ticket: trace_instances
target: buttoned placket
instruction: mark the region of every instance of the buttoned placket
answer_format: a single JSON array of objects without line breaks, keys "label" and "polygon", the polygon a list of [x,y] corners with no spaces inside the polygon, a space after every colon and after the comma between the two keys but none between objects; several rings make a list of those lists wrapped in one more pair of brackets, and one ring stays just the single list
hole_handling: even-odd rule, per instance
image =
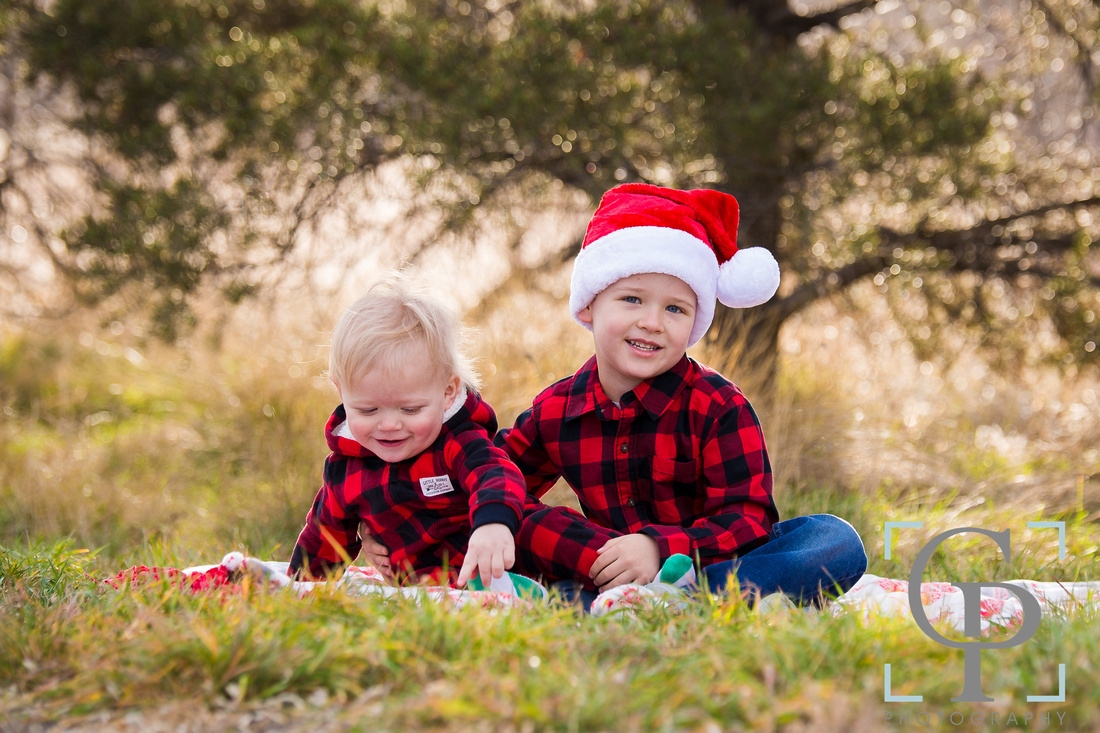
[{"label": "buttoned placket", "polygon": [[617,411],[617,427],[614,451],[614,457],[617,499],[627,525],[632,531],[640,525],[637,504],[633,489],[633,478],[631,472],[631,463],[634,459],[634,447],[630,438],[633,428],[633,423],[642,407],[638,400],[632,400],[629,405],[620,406]]}]

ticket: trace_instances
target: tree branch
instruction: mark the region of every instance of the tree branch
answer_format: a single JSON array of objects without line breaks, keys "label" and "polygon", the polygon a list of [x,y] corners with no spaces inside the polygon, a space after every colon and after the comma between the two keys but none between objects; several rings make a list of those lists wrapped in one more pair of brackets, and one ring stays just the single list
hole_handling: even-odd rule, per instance
[{"label": "tree branch", "polygon": [[[971,249],[967,247],[980,238],[989,238],[994,227],[1007,225],[1025,218],[1090,206],[1100,206],[1100,196],[1066,203],[1047,204],[1026,211],[982,222],[972,228],[963,230],[942,230],[930,233],[921,232],[919,226],[915,232],[900,232],[884,227],[879,228],[880,250],[837,269],[825,272],[813,280],[803,283],[790,295],[780,300],[778,305],[785,320],[814,302],[844,290],[856,281],[884,270],[897,260],[891,252],[898,247],[911,249],[931,246],[954,257],[950,269],[957,272],[994,273],[1002,277],[1031,275],[1047,280],[1059,277],[1063,273],[1024,260],[1034,260],[1028,255],[1012,258],[997,257],[988,245]],[[1032,237],[1027,241],[1035,241],[1045,251],[1067,251],[1072,245],[1072,237]],[[1085,279],[1094,286],[1100,286],[1100,279],[1088,274]]]},{"label": "tree branch", "polygon": [[997,219],[987,220],[971,229],[963,231],[977,233],[984,233],[998,226],[1005,226],[1026,218],[1037,217],[1057,211],[1066,211],[1088,206],[1100,206],[1100,196],[1093,196],[1089,198],[1066,202],[1045,204],[1022,212],[1007,215]]},{"label": "tree branch", "polygon": [[781,299],[777,304],[784,320],[790,317],[816,301],[842,291],[858,280],[881,271],[890,265],[894,258],[883,251],[877,254],[865,256],[854,262],[835,270],[829,271],[814,280],[801,284],[792,294]]},{"label": "tree branch", "polygon": [[726,5],[730,8],[744,12],[753,17],[761,29],[776,37],[792,43],[802,34],[822,26],[826,26],[838,29],[841,21],[845,18],[862,12],[877,5],[879,0],[860,0],[826,11],[807,16],[798,15],[786,3],[773,0],[726,0]]}]

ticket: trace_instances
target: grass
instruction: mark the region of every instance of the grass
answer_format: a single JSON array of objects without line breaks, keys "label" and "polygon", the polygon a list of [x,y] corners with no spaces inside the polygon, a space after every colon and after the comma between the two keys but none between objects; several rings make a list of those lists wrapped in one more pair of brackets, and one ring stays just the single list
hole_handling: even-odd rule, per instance
[{"label": "grass", "polygon": [[[124,719],[172,730],[248,730],[873,731],[891,728],[884,715],[953,714],[1006,717],[1064,713],[1061,730],[1093,730],[1100,722],[1094,611],[1044,619],[1037,636],[1021,646],[983,652],[983,687],[996,703],[952,703],[963,687],[962,653],[929,641],[909,619],[865,619],[857,613],[761,616],[733,597],[709,597],[683,611],[654,610],[631,618],[590,618],[558,604],[502,613],[317,593],[305,598],[249,586],[239,593],[184,594],[167,581],[117,590],[98,582],[132,565],[179,567],[216,561],[229,550],[285,561],[317,485],[324,448],[321,431],[336,396],[320,377],[319,356],[304,348],[294,355],[262,328],[236,334],[232,350],[158,348],[118,329],[112,335],[79,328],[44,337],[8,332],[0,345],[0,662],[0,729],[98,730]],[[825,511],[847,518],[861,532],[876,575],[906,578],[920,548],[934,535],[961,525],[1011,530],[1013,555],[1007,563],[989,540],[972,535],[955,537],[932,559],[927,580],[1091,580],[1097,578],[1096,486],[1098,427],[1072,408],[1091,399],[1060,395],[1062,409],[1032,409],[1023,421],[1012,404],[974,403],[945,389],[933,393],[884,353],[855,376],[865,381],[892,370],[892,382],[870,398],[836,383],[850,354],[829,357],[802,347],[814,370],[788,368],[776,400],[759,406],[777,473],[776,500],[784,517]],[[486,394],[506,426],[544,384],[568,373],[583,358],[584,338],[563,327],[544,349],[528,342],[531,330],[557,326],[529,323],[523,339],[487,325],[481,364]],[[1028,703],[1026,696],[1056,692],[1058,664],[1067,665],[1066,703]],[[924,526],[895,532],[890,560],[884,558],[883,522],[914,520]],[[883,667],[891,662],[893,694],[924,696],[921,703],[884,703]],[[1026,526],[1037,520],[1066,522],[1066,559],[1058,559],[1057,532]],[[1036,386],[1032,403],[1046,405]]]},{"label": "grass", "polygon": [[[183,594],[167,582],[117,591],[91,582],[85,574],[94,560],[63,548],[9,549],[1,598],[0,677],[20,693],[5,700],[10,721],[92,719],[99,710],[126,710],[156,715],[175,700],[198,700],[209,711],[272,711],[301,725],[328,716],[354,730],[500,729],[505,730],[879,730],[885,713],[935,711],[1062,711],[1071,722],[1066,730],[1094,729],[1098,694],[1090,673],[1098,656],[1095,614],[1083,612],[1061,622],[1044,621],[1037,637],[1020,648],[986,652],[982,687],[998,701],[987,706],[950,702],[962,688],[962,654],[930,642],[911,622],[887,619],[864,621],[857,614],[760,617],[738,600],[715,596],[681,612],[656,610],[631,618],[590,618],[558,604],[500,613],[399,600],[355,599],[336,593],[300,598],[251,586],[240,594]],[[883,703],[883,663],[893,662],[894,694],[923,694],[920,706]],[[1059,663],[1069,668],[1065,704],[1028,704],[1025,696],[1055,691]],[[60,592],[40,592],[41,579],[66,577]]]}]

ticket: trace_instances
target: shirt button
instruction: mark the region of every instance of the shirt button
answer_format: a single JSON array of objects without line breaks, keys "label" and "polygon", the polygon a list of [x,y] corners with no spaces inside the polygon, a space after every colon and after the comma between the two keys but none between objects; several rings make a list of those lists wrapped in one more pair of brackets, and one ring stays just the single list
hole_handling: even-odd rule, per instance
[{"label": "shirt button", "polygon": [[628,446],[625,442],[620,445],[620,452],[624,454],[628,452]]},{"label": "shirt button", "polygon": [[634,507],[636,503],[634,498],[632,497],[631,497],[627,499],[626,504],[629,507]]}]

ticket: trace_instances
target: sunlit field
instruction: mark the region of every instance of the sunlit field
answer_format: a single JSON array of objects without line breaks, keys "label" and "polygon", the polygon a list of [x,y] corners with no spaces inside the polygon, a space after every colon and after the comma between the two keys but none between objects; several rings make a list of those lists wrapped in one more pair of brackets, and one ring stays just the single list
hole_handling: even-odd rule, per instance
[{"label": "sunlit field", "polygon": [[[134,565],[179,567],[217,562],[230,549],[271,560],[286,560],[318,483],[325,450],[322,430],[337,394],[324,378],[326,327],[248,306],[222,320],[216,344],[209,328],[174,347],[149,341],[126,326],[76,318],[41,329],[3,331],[0,355],[0,731],[17,730],[890,730],[904,714],[975,714],[1035,729],[1044,713],[1061,730],[1093,730],[1100,721],[1094,664],[1100,653],[1091,610],[1043,620],[1039,633],[1022,647],[984,652],[983,687],[995,703],[951,703],[962,687],[962,653],[933,643],[909,620],[829,613],[760,614],[735,598],[710,596],[681,611],[658,609],[629,618],[590,618],[558,604],[504,613],[319,594],[303,599],[250,586],[236,594],[185,595],[169,584],[117,590],[98,582]],[[865,540],[872,574],[905,579],[922,544],[940,531],[965,526],[1012,530],[1013,558],[1007,565],[992,544],[963,539],[934,556],[926,580],[1098,580],[1100,388],[1089,375],[1067,375],[1035,368],[1000,376],[970,357],[921,362],[889,320],[822,305],[797,318],[784,332],[781,376],[773,398],[754,397],[760,375],[731,373],[760,412],[776,472],[776,498],[783,517],[827,511],[852,521]],[[489,400],[506,426],[543,386],[574,371],[589,354],[591,336],[564,317],[564,303],[513,303],[477,323],[471,343]],[[923,695],[923,703],[884,702],[883,664],[894,663],[894,694]],[[1026,696],[1056,691],[1059,663],[1068,669],[1064,702],[1027,703]],[[922,521],[922,528],[895,532],[890,560],[883,555],[885,521]],[[1039,520],[1066,522],[1066,558],[1059,560],[1057,533],[1026,527]]]}]

